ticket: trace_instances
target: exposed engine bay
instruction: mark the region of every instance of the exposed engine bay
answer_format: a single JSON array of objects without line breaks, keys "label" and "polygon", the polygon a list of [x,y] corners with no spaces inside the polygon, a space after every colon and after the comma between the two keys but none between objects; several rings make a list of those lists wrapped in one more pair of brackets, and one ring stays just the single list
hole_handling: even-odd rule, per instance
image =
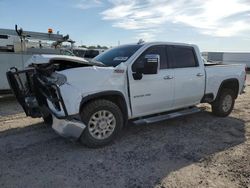
[{"label": "exposed engine bay", "polygon": [[[41,63],[37,60],[41,55],[33,56],[34,61],[30,61],[27,68],[24,70],[19,71],[18,69],[14,67],[9,70],[6,74],[10,85],[15,94],[17,99],[20,103],[25,111],[26,115],[33,117],[42,117],[47,116],[51,114],[43,110],[46,108],[40,108],[43,106],[47,106],[47,98],[52,102],[56,109],[63,110],[64,106],[60,104],[61,98],[60,94],[57,89],[60,86],[64,84],[67,80],[66,76],[58,72],[68,69],[83,67],[92,66],[104,66],[99,63],[91,63],[83,59],[76,59],[70,60],[65,57],[60,57],[50,58],[47,63],[43,62]],[[34,59],[34,57],[39,57],[37,58]]]}]

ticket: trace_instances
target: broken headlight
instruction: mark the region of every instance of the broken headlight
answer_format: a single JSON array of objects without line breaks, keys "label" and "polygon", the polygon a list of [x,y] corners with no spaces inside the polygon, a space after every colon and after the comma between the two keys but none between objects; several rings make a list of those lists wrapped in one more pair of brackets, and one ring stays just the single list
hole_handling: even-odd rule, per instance
[{"label": "broken headlight", "polygon": [[67,77],[65,75],[57,73],[53,73],[51,76],[54,83],[60,86],[66,83],[67,81]]}]

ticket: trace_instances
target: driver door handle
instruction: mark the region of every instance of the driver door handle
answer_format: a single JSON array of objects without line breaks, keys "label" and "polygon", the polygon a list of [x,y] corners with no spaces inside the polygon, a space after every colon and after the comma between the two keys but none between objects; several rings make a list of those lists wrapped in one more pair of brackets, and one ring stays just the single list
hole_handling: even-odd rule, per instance
[{"label": "driver door handle", "polygon": [[173,76],[167,75],[168,76],[164,76],[164,78],[162,79],[167,80],[173,79]]},{"label": "driver door handle", "polygon": [[197,73],[197,75],[195,76],[200,77],[204,75],[201,73]]}]

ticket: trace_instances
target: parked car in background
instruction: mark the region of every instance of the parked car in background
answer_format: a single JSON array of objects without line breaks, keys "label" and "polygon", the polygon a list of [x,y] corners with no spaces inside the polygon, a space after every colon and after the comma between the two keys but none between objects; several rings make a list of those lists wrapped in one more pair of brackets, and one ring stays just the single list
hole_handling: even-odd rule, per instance
[{"label": "parked car in background", "polygon": [[71,51],[67,49],[60,49],[60,55],[74,56],[76,55]]},{"label": "parked car in background", "polygon": [[88,59],[89,60],[93,59],[94,58],[103,52],[105,51],[102,49],[88,49],[85,53],[84,58]]},{"label": "parked car in background", "polygon": [[74,47],[73,50],[72,50],[75,56],[84,58],[85,54],[88,49],[86,48],[76,47],[78,48]]},{"label": "parked car in background", "polygon": [[79,48],[74,48],[73,51],[74,55],[80,57],[84,58],[88,60],[90,60],[97,56],[98,55],[105,51],[104,49],[90,49],[78,47]]},{"label": "parked car in background", "polygon": [[[51,123],[54,130],[62,136],[78,139],[84,144],[90,147],[98,147],[110,143],[119,133],[129,120],[139,123],[151,123],[200,111],[194,106],[200,103],[211,103],[213,115],[224,117],[230,114],[234,106],[235,100],[239,94],[243,93],[246,77],[245,65],[225,65],[209,63],[202,59],[199,49],[196,45],[164,42],[152,42],[150,43],[143,43],[124,45],[113,48],[99,55],[89,62],[81,62],[75,63],[76,57],[71,57],[56,59],[53,55],[45,57],[41,56],[31,59],[28,69],[19,71],[15,69],[6,73],[12,89],[27,115],[33,117],[43,117],[45,121]],[[28,79],[22,82],[20,78]]]}]

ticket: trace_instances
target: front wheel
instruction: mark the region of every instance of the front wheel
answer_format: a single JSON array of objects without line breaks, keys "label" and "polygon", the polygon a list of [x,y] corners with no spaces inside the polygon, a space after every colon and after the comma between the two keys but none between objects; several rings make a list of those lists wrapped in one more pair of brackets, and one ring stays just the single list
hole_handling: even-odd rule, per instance
[{"label": "front wheel", "polygon": [[91,102],[86,105],[82,110],[80,114],[81,116],[82,121],[85,123],[86,127],[83,133],[80,138],[80,141],[85,145],[93,148],[102,146],[106,145],[114,140],[114,139],[119,133],[120,132],[123,125],[123,118],[122,113],[120,109],[116,104],[112,102],[107,100],[100,99]]},{"label": "front wheel", "polygon": [[235,101],[235,95],[233,91],[234,90],[228,89],[223,89],[222,91],[216,100],[212,105],[212,113],[217,116],[224,117],[229,115],[233,109]]}]

